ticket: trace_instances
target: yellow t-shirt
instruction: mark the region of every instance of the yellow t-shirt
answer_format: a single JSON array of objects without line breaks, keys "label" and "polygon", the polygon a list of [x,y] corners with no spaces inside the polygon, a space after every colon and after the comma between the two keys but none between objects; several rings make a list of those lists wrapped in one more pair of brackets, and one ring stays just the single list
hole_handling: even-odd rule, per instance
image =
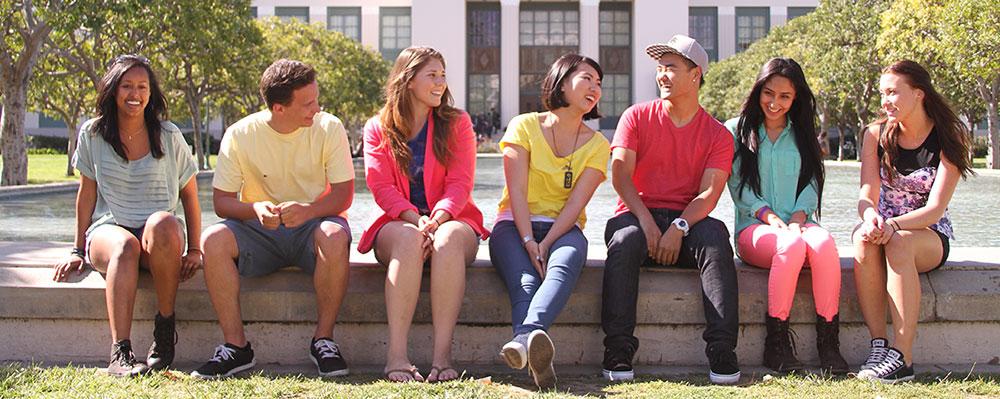
[{"label": "yellow t-shirt", "polygon": [[332,183],[339,183],[354,179],[354,170],[346,130],[340,120],[329,113],[321,112],[315,114],[313,126],[298,129],[288,134],[280,134],[267,124],[271,111],[265,110],[248,116],[230,126],[222,140],[213,181],[213,188],[229,192],[239,192],[240,201],[248,203],[266,201],[277,203],[289,201],[312,202]]},{"label": "yellow t-shirt", "polygon": [[[594,134],[588,141],[568,157],[557,157],[543,136],[538,113],[530,113],[517,116],[511,120],[504,135],[499,144],[502,149],[511,144],[521,146],[529,152],[529,167],[527,187],[527,202],[532,217],[540,216],[544,219],[556,219],[569,198],[572,188],[565,188],[564,183],[566,170],[565,166],[571,162],[573,188],[585,167],[595,169],[605,176],[610,153],[610,144],[601,133]],[[505,186],[498,210],[498,220],[512,220],[510,208],[509,192]],[[586,212],[582,210],[577,223],[582,230],[586,221]]]}]

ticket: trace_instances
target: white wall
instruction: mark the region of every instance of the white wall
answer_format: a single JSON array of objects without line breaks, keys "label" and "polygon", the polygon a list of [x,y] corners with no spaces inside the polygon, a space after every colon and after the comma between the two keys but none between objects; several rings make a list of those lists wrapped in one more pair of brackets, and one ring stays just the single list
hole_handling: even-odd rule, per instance
[{"label": "white wall", "polygon": [[413,5],[411,10],[412,20],[412,44],[430,46],[441,52],[446,60],[448,83],[451,92],[454,97],[456,106],[464,109],[466,104],[466,66],[467,62],[466,47],[466,15],[465,0],[413,0]]}]

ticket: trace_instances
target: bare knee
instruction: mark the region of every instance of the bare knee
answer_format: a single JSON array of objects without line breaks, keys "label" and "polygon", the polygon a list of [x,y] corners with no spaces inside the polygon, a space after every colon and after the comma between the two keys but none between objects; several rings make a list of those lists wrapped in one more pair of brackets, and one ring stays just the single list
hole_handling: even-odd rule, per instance
[{"label": "bare knee", "polygon": [[120,265],[132,265],[137,266],[141,255],[141,245],[135,237],[129,236],[127,237],[122,237],[113,242],[109,260],[116,261]]},{"label": "bare knee", "polygon": [[314,229],[313,236],[316,247],[325,254],[346,253],[348,249],[351,238],[347,230],[342,226],[336,223],[328,221],[324,221]]},{"label": "bare knee", "polygon": [[909,234],[906,232],[896,232],[884,246],[885,256],[887,260],[890,264],[897,263],[900,261],[909,260],[913,258],[913,249]]},{"label": "bare knee", "polygon": [[183,245],[183,234],[179,223],[175,216],[166,212],[156,212],[147,219],[145,230],[149,240],[156,244],[156,246],[180,250]]},{"label": "bare knee", "polygon": [[227,227],[221,224],[216,224],[206,229],[202,235],[202,247],[206,260],[205,267],[209,267],[211,262],[207,260],[227,256],[234,259],[238,256],[238,246],[233,232]]},{"label": "bare knee", "polygon": [[462,222],[447,222],[434,233],[434,246],[435,252],[445,252],[464,253],[467,247],[471,246],[471,240],[474,239],[474,233],[470,235],[467,227]]}]

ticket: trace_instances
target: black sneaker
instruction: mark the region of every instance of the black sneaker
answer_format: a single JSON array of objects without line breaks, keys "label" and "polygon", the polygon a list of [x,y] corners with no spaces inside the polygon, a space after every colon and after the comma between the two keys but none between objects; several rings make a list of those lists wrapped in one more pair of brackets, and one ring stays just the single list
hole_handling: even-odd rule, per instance
[{"label": "black sneaker", "polygon": [[510,341],[503,346],[500,352],[500,356],[510,368],[517,369],[522,369],[526,366],[528,361],[527,354],[527,349],[528,333],[523,333],[517,335]]},{"label": "black sneaker", "polygon": [[248,341],[245,348],[240,348],[234,345],[227,343],[216,347],[214,356],[206,363],[191,373],[192,376],[204,379],[212,379],[228,377],[240,372],[247,370],[255,366],[254,353]]},{"label": "black sneaker", "polygon": [[905,365],[905,360],[902,353],[893,348],[888,348],[886,352],[885,357],[881,363],[869,369],[859,373],[858,378],[869,380],[878,381],[884,383],[893,384],[897,382],[909,381],[914,378],[913,367]]},{"label": "black sneaker", "polygon": [[154,339],[147,356],[147,366],[153,370],[163,370],[170,366],[174,360],[175,350],[175,346],[178,341],[178,336],[176,330],[174,314],[168,318],[164,317],[157,313],[155,317],[153,334]]},{"label": "black sneaker", "polygon": [[339,346],[331,339],[327,338],[321,338],[312,340],[310,348],[310,358],[317,367],[319,375],[323,377],[345,376],[349,374],[349,370],[346,363],[341,354]]},{"label": "black sneaker", "polygon": [[602,374],[605,379],[612,382],[634,380],[634,373],[632,365],[632,360],[635,352],[629,348],[606,348],[604,354]]},{"label": "black sneaker", "polygon": [[131,341],[126,339],[118,342],[112,345],[111,360],[107,369],[107,373],[113,376],[120,377],[131,377],[139,375],[147,371],[146,365],[136,362],[131,346]]},{"label": "black sneaker", "polygon": [[531,332],[528,336],[527,354],[528,360],[528,366],[536,384],[541,389],[545,389],[554,388],[556,383],[556,377],[553,365],[553,361],[555,354],[554,345],[550,338],[544,330],[539,329]]},{"label": "black sneaker", "polygon": [[858,375],[859,378],[863,378],[861,374],[868,374],[867,370],[869,371],[884,361],[887,351],[888,343],[886,339],[882,338],[872,338],[870,345],[870,352],[864,364],[860,368]]},{"label": "black sneaker", "polygon": [[711,382],[715,384],[723,384],[728,385],[735,384],[739,381],[741,374],[738,364],[737,356],[733,350],[724,345],[713,345],[708,348],[707,353],[710,366],[710,370],[709,377]]}]

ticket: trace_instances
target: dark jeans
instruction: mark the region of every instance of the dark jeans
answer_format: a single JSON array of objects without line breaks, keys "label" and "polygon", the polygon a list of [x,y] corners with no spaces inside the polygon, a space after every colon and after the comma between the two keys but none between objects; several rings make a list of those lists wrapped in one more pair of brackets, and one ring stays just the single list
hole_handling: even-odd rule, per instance
[{"label": "dark jeans", "polygon": [[[690,227],[689,235],[682,240],[682,247],[676,266],[686,268],[697,267],[700,271],[704,310],[707,326],[703,336],[708,348],[719,344],[734,350],[737,344],[738,324],[738,286],[733,253],[728,230],[722,221],[708,217]],[[628,212],[610,219],[606,224],[605,239],[608,249],[604,272],[603,287],[602,327],[606,335],[604,343],[607,348],[613,350],[627,349],[633,354],[638,347],[638,340],[634,335],[640,266],[660,266],[648,256],[646,239],[636,216]],[[650,209],[658,227],[664,232],[681,212],[667,209]]]}]

